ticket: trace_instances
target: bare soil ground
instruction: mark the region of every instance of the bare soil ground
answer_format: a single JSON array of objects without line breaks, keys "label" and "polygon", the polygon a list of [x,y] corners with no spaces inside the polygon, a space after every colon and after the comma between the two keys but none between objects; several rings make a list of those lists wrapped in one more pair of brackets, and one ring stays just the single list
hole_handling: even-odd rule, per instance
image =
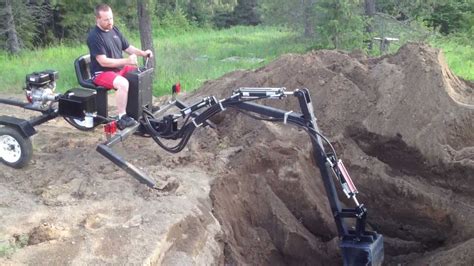
[{"label": "bare soil ground", "polygon": [[[94,147],[104,139],[100,130],[89,133],[76,131],[59,118],[38,127],[39,134],[33,137],[34,149],[33,161],[25,169],[15,170],[1,165],[0,188],[0,248],[2,265],[33,264],[112,264],[215,265],[333,265],[341,262],[337,246],[337,235],[319,173],[312,160],[309,139],[302,130],[286,125],[254,120],[233,110],[229,110],[212,119],[219,127],[199,129],[186,149],[174,155],[163,152],[151,139],[134,136],[124,142],[117,150],[130,161],[155,178],[173,184],[165,191],[151,191],[97,153]],[[237,71],[207,83],[197,92],[183,97],[189,103],[209,94],[221,98],[229,97],[233,89],[244,86],[263,87],[309,88],[320,129],[330,139],[349,170],[360,192],[359,198],[369,209],[368,225],[385,236],[385,263],[389,265],[474,265],[474,255],[474,88],[451,73],[444,61],[441,52],[426,45],[413,43],[403,46],[397,54],[371,59],[362,54],[333,51],[319,51],[301,55],[287,55],[256,71]],[[297,103],[291,97],[285,100],[261,102],[286,110],[299,111]],[[8,107],[0,113],[28,117],[31,113]]]}]

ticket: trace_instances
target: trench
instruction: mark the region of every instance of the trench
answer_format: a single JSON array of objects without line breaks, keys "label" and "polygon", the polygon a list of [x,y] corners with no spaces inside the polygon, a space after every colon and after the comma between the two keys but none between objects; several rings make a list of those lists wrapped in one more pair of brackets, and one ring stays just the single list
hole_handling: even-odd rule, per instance
[{"label": "trench", "polygon": [[[337,245],[337,237],[325,194],[319,176],[319,172],[313,165],[312,161],[297,152],[273,147],[271,156],[265,148],[269,147],[261,144],[266,147],[250,149],[248,155],[240,155],[234,160],[245,167],[233,167],[233,171],[219,178],[213,185],[211,191],[215,215],[224,229],[224,256],[226,265],[252,264],[257,265],[330,265],[343,263]],[[472,193],[472,188],[465,186],[468,177],[474,175],[474,169],[458,164],[430,164],[419,150],[406,144],[400,135],[389,137],[375,134],[360,126],[348,127],[344,136],[349,139],[368,156],[380,163],[385,172],[371,172],[371,166],[364,167],[349,164],[349,169],[358,175],[377,176],[380,183],[375,186],[373,182],[361,182],[359,189],[366,191],[367,196],[361,196],[362,200],[369,209],[368,227],[384,235],[385,241],[385,262],[389,264],[414,260],[413,254],[422,254],[442,248],[449,242],[454,242],[450,237],[454,231],[453,213],[446,208],[436,208],[437,204],[443,200],[444,194],[437,194],[440,189],[461,195]],[[415,188],[406,195],[401,194],[410,187]],[[297,165],[289,170],[282,165]],[[280,178],[283,174],[295,182]],[[316,171],[319,178],[313,179]]]},{"label": "trench", "polygon": [[467,195],[472,195],[474,188],[467,186],[467,178],[473,174],[474,169],[464,166],[457,162],[448,165],[439,161],[437,164],[430,163],[421,153],[418,149],[408,146],[404,141],[402,135],[398,134],[392,137],[384,136],[370,132],[359,126],[348,127],[346,132],[349,137],[354,140],[361,149],[368,155],[376,158],[390,167],[390,175],[394,177],[405,175],[420,178],[429,182],[433,185],[448,189],[456,193]]},{"label": "trench", "polygon": [[[368,131],[362,127],[349,127],[346,131],[346,136],[352,139],[364,153],[377,159],[385,165],[385,173],[388,178],[395,182],[399,181],[414,187],[415,192],[408,196],[392,194],[387,197],[381,197],[376,200],[369,201],[374,220],[373,227],[382,232],[387,236],[406,243],[399,245],[389,245],[386,253],[395,256],[412,252],[421,252],[431,251],[443,246],[448,239],[453,228],[451,212],[434,207],[443,195],[437,195],[438,187],[457,193],[468,193],[457,186],[458,182],[463,182],[469,170],[458,165],[434,164],[429,163],[419,150],[406,144],[400,134],[392,137],[379,135]],[[382,184],[392,191],[397,191],[398,187],[392,183]],[[385,210],[391,204],[390,211]],[[403,246],[408,243],[408,248]]]}]

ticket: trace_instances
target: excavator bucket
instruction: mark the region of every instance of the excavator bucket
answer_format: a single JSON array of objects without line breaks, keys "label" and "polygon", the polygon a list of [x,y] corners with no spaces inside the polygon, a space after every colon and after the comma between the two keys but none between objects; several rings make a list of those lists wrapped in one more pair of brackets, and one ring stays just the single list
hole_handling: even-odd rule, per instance
[{"label": "excavator bucket", "polygon": [[379,234],[375,234],[373,241],[368,241],[364,242],[351,240],[343,240],[340,244],[340,246],[342,253],[344,265],[348,266],[351,265],[362,265],[375,266],[382,265],[384,255],[383,236]]}]

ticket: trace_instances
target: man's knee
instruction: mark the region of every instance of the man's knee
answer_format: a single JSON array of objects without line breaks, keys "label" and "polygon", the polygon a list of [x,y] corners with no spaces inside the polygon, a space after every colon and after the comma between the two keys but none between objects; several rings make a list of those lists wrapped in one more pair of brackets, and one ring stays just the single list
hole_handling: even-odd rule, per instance
[{"label": "man's knee", "polygon": [[115,89],[122,91],[128,91],[129,85],[129,83],[127,79],[121,76],[117,76],[114,80],[113,84]]}]

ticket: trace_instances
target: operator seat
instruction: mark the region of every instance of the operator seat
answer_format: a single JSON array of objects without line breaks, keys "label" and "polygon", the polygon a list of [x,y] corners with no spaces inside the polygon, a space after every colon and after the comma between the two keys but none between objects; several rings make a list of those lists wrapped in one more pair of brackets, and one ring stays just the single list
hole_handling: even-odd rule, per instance
[{"label": "operator seat", "polygon": [[96,90],[97,92],[96,102],[97,106],[97,114],[104,117],[108,117],[108,99],[107,95],[108,89],[96,85],[92,82],[92,78],[90,70],[90,62],[91,64],[90,54],[86,54],[77,58],[74,63],[76,75],[79,84],[83,87]]}]

